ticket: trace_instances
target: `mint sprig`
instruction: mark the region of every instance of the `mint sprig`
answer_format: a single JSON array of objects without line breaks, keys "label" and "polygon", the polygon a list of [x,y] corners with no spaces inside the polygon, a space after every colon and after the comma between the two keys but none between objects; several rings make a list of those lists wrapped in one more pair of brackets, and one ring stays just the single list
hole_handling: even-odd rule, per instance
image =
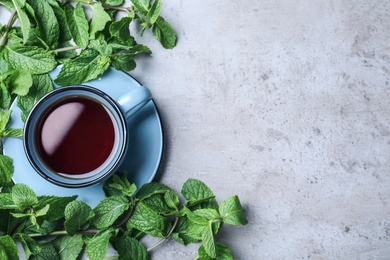
[{"label": "mint sprig", "polygon": [[[229,248],[217,241],[216,236],[223,224],[234,225],[246,225],[247,221],[240,202],[237,196],[232,196],[222,202],[217,209],[213,208],[216,201],[209,188],[201,181],[194,179],[187,180],[183,186],[183,191],[191,190],[191,194],[197,198],[202,203],[196,204],[187,200],[181,201],[187,193],[179,194],[164,184],[156,183],[149,183],[140,188],[138,192],[134,193],[135,185],[128,182],[126,175],[118,173],[105,183],[106,198],[93,208],[74,197],[38,196],[26,184],[16,184],[10,189],[6,189],[0,193],[0,215],[4,221],[0,226],[4,243],[0,243],[9,259],[17,259],[19,254],[14,252],[15,242],[19,241],[22,245],[28,259],[36,259],[43,258],[47,255],[57,255],[62,259],[77,259],[84,250],[89,259],[104,259],[110,243],[117,251],[119,259],[134,259],[141,260],[148,259],[148,252],[159,246],[168,239],[173,239],[185,245],[192,243],[200,243],[198,254],[200,259],[233,259]],[[162,238],[159,243],[147,249],[139,239],[146,235]],[[55,236],[54,240],[48,241],[40,239],[47,236]],[[192,187],[201,187],[197,193]],[[207,200],[214,201],[210,205]]]}]

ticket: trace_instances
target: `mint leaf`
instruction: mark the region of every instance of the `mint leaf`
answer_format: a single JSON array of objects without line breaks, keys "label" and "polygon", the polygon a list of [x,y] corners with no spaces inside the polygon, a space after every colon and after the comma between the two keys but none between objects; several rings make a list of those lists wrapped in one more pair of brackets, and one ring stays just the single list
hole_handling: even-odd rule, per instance
[{"label": "mint leaf", "polygon": [[17,106],[22,110],[21,114],[21,118],[23,122],[25,122],[29,113],[36,102],[46,94],[52,90],[53,90],[53,86],[52,81],[49,76],[48,74],[42,74],[38,75],[33,75],[32,77],[33,83],[28,92],[27,95],[23,96],[19,96],[17,100]]},{"label": "mint leaf", "polygon": [[132,46],[136,43],[135,42],[134,38],[130,35],[130,31],[129,27],[132,20],[131,18],[127,17],[122,17],[120,20],[112,22],[109,27],[109,32],[111,36],[109,40],[110,43],[114,41],[122,44],[128,47]]},{"label": "mint leaf", "polygon": [[112,234],[111,230],[107,229],[99,232],[93,236],[93,238],[87,242],[86,254],[89,259],[100,260],[100,259],[104,259],[107,253],[108,245],[110,237],[111,239]]},{"label": "mint leaf", "polygon": [[123,4],[124,2],[124,0],[105,0],[104,2],[109,5],[112,6],[119,6]]},{"label": "mint leaf", "polygon": [[4,57],[7,61],[14,69],[27,71],[33,74],[39,74],[46,73],[52,70],[57,64],[54,58],[54,56],[43,49],[35,46],[24,46],[16,43],[6,46],[5,56]]},{"label": "mint leaf", "polygon": [[164,194],[169,191],[171,191],[171,189],[167,186],[163,184],[159,183],[151,182],[152,183],[147,183],[142,186],[139,190],[136,195],[136,198],[139,200],[143,200],[157,194]]},{"label": "mint leaf", "polygon": [[37,207],[39,208],[49,204],[51,206],[50,207],[46,215],[47,215],[45,219],[49,221],[55,221],[60,219],[64,217],[65,215],[65,209],[68,204],[73,201],[78,197],[76,196],[67,197],[49,196],[39,196],[38,198],[38,202]]},{"label": "mint leaf", "polygon": [[220,214],[222,215],[223,221],[224,223],[232,225],[246,225],[248,222],[246,218],[239,199],[237,195],[234,195],[222,202],[219,208]]},{"label": "mint leaf", "polygon": [[192,237],[188,235],[188,217],[184,216],[180,218],[174,231],[172,234],[172,238],[181,243],[185,245],[196,242],[200,239],[195,239]]},{"label": "mint leaf", "polygon": [[101,3],[94,3],[96,4],[92,5],[93,12],[91,20],[91,22],[89,30],[90,30],[89,34],[91,39],[95,39],[95,34],[98,32],[102,31],[105,27],[107,23],[107,22],[111,21],[111,18],[107,13],[103,7]]},{"label": "mint leaf", "polygon": [[199,258],[203,260],[233,260],[233,257],[231,252],[229,248],[225,245],[221,243],[216,243],[216,257],[212,259],[206,251],[204,245],[201,246],[198,251]]},{"label": "mint leaf", "polygon": [[59,259],[63,260],[72,259],[78,259],[78,257],[83,248],[84,242],[82,238],[82,234],[76,234],[72,236],[60,236],[55,239],[52,243],[59,257]]},{"label": "mint leaf", "polygon": [[25,184],[18,183],[18,184],[13,185],[11,195],[12,193],[12,198],[14,202],[20,210],[28,209],[29,208],[34,206],[38,204],[38,200],[36,195],[32,189],[28,186]]},{"label": "mint leaf", "polygon": [[3,82],[0,82],[0,107],[1,109],[5,109],[9,107],[11,103],[11,95],[6,86]]},{"label": "mint leaf", "polygon": [[164,199],[166,203],[170,208],[178,210],[178,206],[180,202],[179,199],[178,195],[175,192],[171,191],[167,191],[164,196]]},{"label": "mint leaf", "polygon": [[148,12],[147,17],[149,18],[149,22],[152,24],[154,24],[157,20],[160,15],[162,5],[161,0],[155,0],[150,9]]},{"label": "mint leaf", "polygon": [[19,259],[19,255],[17,247],[13,239],[8,235],[2,235],[4,236],[0,236],[0,258],[3,259],[13,260],[17,260]]},{"label": "mint leaf", "polygon": [[150,0],[131,0],[131,1],[134,5],[139,13],[143,15],[143,16],[147,16],[148,11],[150,6]]},{"label": "mint leaf", "polygon": [[75,8],[69,4],[65,6],[65,12],[69,27],[72,36],[74,41],[77,45],[79,47],[83,49],[87,47],[89,39],[89,27],[88,22],[86,17],[81,3],[78,3]]},{"label": "mint leaf", "polygon": [[65,215],[65,220],[64,225],[65,229],[69,235],[73,235],[77,233],[79,230],[83,230],[88,228],[91,220],[94,216],[95,215],[90,206],[85,203],[81,201],[76,200],[69,203],[65,208],[64,217]]},{"label": "mint leaf", "polygon": [[134,211],[132,215],[128,221],[126,225],[128,229],[133,228],[151,235],[159,237],[166,237],[172,225],[168,219],[160,215],[149,207],[142,201],[136,204]]},{"label": "mint leaf", "polygon": [[109,65],[110,58],[103,56],[96,51],[97,50],[88,49],[83,51],[78,57],[69,60],[65,62],[59,74],[55,80],[54,80],[57,84],[62,86],[76,84],[80,84],[96,78],[101,76],[105,72]]},{"label": "mint leaf", "polygon": [[9,157],[2,155],[0,155],[0,187],[1,187],[9,183],[11,180],[13,173],[14,169],[13,164],[13,160]]},{"label": "mint leaf", "polygon": [[5,110],[7,111],[0,110],[0,131],[4,131],[4,130],[7,126],[9,123],[11,119],[11,115],[12,111],[10,110]]},{"label": "mint leaf", "polygon": [[139,242],[139,241],[132,237],[128,236],[125,235],[116,240],[114,247],[117,251],[119,255],[119,259],[128,260],[147,260],[148,258],[148,254],[146,249],[144,245]]},{"label": "mint leaf", "polygon": [[40,253],[42,249],[42,246],[41,246],[32,238],[27,234],[22,233],[18,233],[14,235],[14,239],[18,240],[22,245],[27,258],[28,260],[32,254],[33,255]]},{"label": "mint leaf", "polygon": [[216,246],[213,232],[212,227],[212,222],[209,222],[209,225],[204,230],[202,233],[202,244],[207,254],[212,258],[216,258],[217,255],[216,250]]},{"label": "mint leaf", "polygon": [[58,260],[60,259],[53,245],[49,243],[44,245],[43,244],[41,251],[37,254],[33,255],[29,258],[27,259],[32,260]]},{"label": "mint leaf", "polygon": [[200,205],[200,207],[218,209],[218,205],[215,199],[215,197],[212,191],[202,182],[198,180],[194,179],[188,179],[184,184],[182,188],[181,192],[183,195],[188,201],[187,206],[191,207],[195,205]]},{"label": "mint leaf", "polygon": [[167,204],[164,198],[164,195],[162,194],[157,194],[153,196],[146,199],[142,200],[143,203],[148,206],[148,207],[161,215],[169,215],[171,214],[173,210]]},{"label": "mint leaf", "polygon": [[52,8],[57,19],[59,27],[59,47],[63,45],[63,43],[71,40],[72,38],[66,17],[66,15],[64,9],[60,6],[56,0],[50,0],[48,1]]},{"label": "mint leaf", "polygon": [[172,27],[171,26],[165,19],[160,16],[159,16],[155,22],[152,29],[152,32],[155,38],[161,43],[163,47],[167,49],[171,49],[175,47],[176,43],[176,34]]},{"label": "mint leaf", "polygon": [[15,209],[17,207],[14,203],[12,199],[12,197],[10,193],[0,193],[0,209]]},{"label": "mint leaf", "polygon": [[27,42],[30,32],[31,24],[29,19],[27,15],[23,9],[24,6],[26,1],[24,0],[12,0],[13,3],[17,12],[23,37],[23,42],[24,44]]},{"label": "mint leaf", "polygon": [[29,72],[22,70],[18,70],[13,73],[7,78],[7,84],[8,88],[12,94],[16,94],[22,96],[27,94],[29,90],[29,89],[32,85],[32,76]]},{"label": "mint leaf", "polygon": [[59,34],[60,31],[58,22],[55,14],[52,8],[47,1],[43,1],[29,0],[28,2],[33,9],[35,14],[35,18],[38,26],[36,32],[40,39],[41,39],[51,48],[55,48],[58,46]]},{"label": "mint leaf", "polygon": [[10,129],[6,129],[3,133],[4,138],[5,137],[9,137],[22,138],[23,136],[23,129],[21,128],[8,128]]},{"label": "mint leaf", "polygon": [[129,202],[126,198],[119,196],[113,196],[107,198],[103,200],[98,204],[94,210],[95,214],[94,223],[96,227],[101,229],[108,227],[114,223],[118,218],[121,215],[129,208]]}]

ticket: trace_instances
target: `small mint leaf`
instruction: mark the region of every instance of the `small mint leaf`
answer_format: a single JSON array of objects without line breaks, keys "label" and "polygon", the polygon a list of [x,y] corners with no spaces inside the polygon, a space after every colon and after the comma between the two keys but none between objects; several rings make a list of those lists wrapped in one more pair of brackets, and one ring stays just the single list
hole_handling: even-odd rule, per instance
[{"label": "small mint leaf", "polygon": [[239,199],[237,195],[234,195],[222,202],[219,208],[220,213],[223,219],[223,222],[227,224],[234,225],[246,225],[248,222],[246,218]]},{"label": "small mint leaf", "polygon": [[83,248],[84,242],[82,238],[82,234],[76,234],[72,236],[58,236],[52,243],[54,247],[58,253],[60,259],[78,259],[78,257]]},{"label": "small mint leaf", "polygon": [[14,169],[13,165],[13,161],[10,157],[3,155],[0,154],[0,187],[2,187],[9,183],[11,180],[13,173]]},{"label": "small mint leaf", "polygon": [[94,210],[95,215],[94,222],[95,226],[100,229],[109,227],[117,220],[119,216],[123,214],[129,207],[130,203],[125,197],[117,196],[113,196],[107,198],[103,200],[98,204]]},{"label": "small mint leaf", "polygon": [[19,260],[19,255],[17,247],[13,239],[8,235],[2,235],[4,236],[0,236],[0,259],[17,260]]},{"label": "small mint leaf", "polygon": [[78,3],[75,8],[69,4],[65,6],[65,12],[69,27],[72,36],[74,41],[77,45],[79,47],[83,49],[87,47],[89,40],[89,28],[88,21],[86,17],[81,3]]},{"label": "small mint leaf", "polygon": [[111,238],[112,234],[111,229],[106,229],[108,230],[103,230],[99,232],[92,237],[92,239],[87,242],[86,254],[89,259],[95,259],[97,260],[104,259],[106,255],[108,247],[109,239]]},{"label": "small mint leaf", "polygon": [[216,243],[216,258],[211,258],[206,251],[204,246],[202,244],[200,247],[198,251],[199,258],[203,260],[216,260],[214,259],[221,260],[233,260],[233,257],[231,252],[229,248],[225,245],[221,243]]},{"label": "small mint leaf", "polygon": [[148,258],[148,254],[146,249],[145,246],[136,239],[132,237],[128,236],[123,236],[116,240],[114,246],[117,251],[119,255],[119,259],[132,260],[147,260]]},{"label": "small mint leaf", "polygon": [[107,22],[111,21],[111,17],[108,14],[103,7],[101,3],[95,3],[92,7],[93,11],[89,30],[90,30],[89,34],[91,39],[95,39],[95,34],[98,32],[102,31],[105,27],[107,23]]},{"label": "small mint leaf", "polygon": [[75,234],[80,230],[87,229],[92,218],[94,217],[94,213],[89,205],[81,201],[71,201],[65,208],[65,220],[64,225],[65,229],[69,235],[73,235]]},{"label": "small mint leaf", "polygon": [[23,210],[34,206],[38,204],[38,200],[36,195],[32,189],[28,186],[25,184],[18,183],[18,184],[13,185],[11,195],[12,193],[12,198],[14,202],[20,210]]},{"label": "small mint leaf", "polygon": [[171,49],[175,47],[176,43],[176,34],[171,25],[160,16],[158,18],[153,25],[152,32],[155,38],[161,43],[163,47],[167,49]]}]

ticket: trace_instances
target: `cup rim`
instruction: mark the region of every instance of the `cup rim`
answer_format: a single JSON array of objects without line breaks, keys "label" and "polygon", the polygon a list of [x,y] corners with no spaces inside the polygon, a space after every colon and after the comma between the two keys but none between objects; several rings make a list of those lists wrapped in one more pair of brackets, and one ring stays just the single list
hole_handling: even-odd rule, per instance
[{"label": "cup rim", "polygon": [[[124,159],[128,144],[128,132],[126,118],[123,112],[114,99],[104,92],[94,87],[86,85],[71,85],[57,88],[51,91],[39,99],[34,105],[30,111],[24,125],[23,136],[23,145],[26,156],[33,169],[44,179],[56,185],[67,188],[79,188],[91,186],[99,183],[109,178],[120,165]],[[123,130],[121,135],[123,139],[123,144],[120,144],[119,150],[115,159],[116,161],[105,169],[103,174],[97,174],[85,179],[79,178],[75,179],[64,176],[50,171],[50,169],[45,169],[59,178],[50,177],[39,165],[35,160],[33,155],[34,149],[29,148],[30,142],[33,138],[28,134],[31,127],[35,127],[34,123],[32,119],[37,117],[37,110],[50,98],[60,93],[69,91],[69,90],[90,92],[104,99],[113,109],[119,118],[118,127]],[[48,109],[48,107],[43,110]]]}]

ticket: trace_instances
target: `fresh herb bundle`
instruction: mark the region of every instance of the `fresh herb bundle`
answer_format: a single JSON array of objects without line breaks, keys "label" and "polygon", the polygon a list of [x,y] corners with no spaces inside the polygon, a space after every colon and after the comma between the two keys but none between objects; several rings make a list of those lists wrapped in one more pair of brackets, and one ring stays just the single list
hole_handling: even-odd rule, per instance
[{"label": "fresh herb bundle", "polygon": [[[76,197],[38,196],[26,184],[12,184],[12,177],[14,169],[12,159],[0,153],[0,259],[20,259],[15,240],[20,242],[28,259],[78,259],[84,250],[89,259],[104,259],[110,242],[117,251],[120,259],[148,259],[148,250],[139,240],[146,234],[162,239],[157,245],[170,238],[184,244],[202,241],[197,259],[233,259],[228,247],[215,241],[215,236],[223,224],[236,225],[245,225],[247,221],[237,196],[233,196],[218,204],[211,190],[199,180],[191,179],[185,182],[181,191],[186,203],[181,203],[178,194],[164,184],[150,183],[138,188],[129,182],[125,173],[115,175],[103,186],[106,197],[93,209]],[[9,128],[12,112],[9,108],[13,100],[17,97],[17,105],[22,111],[21,115],[23,122],[36,101],[54,88],[48,73],[62,63],[61,71],[54,82],[59,85],[80,84],[100,77],[109,66],[126,71],[131,71],[136,67],[135,58],[140,54],[152,54],[149,48],[136,42],[129,29],[134,21],[140,28],[141,37],[148,28],[165,49],[172,49],[176,43],[176,34],[167,21],[160,15],[162,4],[160,0],[134,0],[127,6],[125,0],[0,0],[0,8],[8,10],[10,17],[8,23],[0,26],[0,143],[3,138],[22,137],[22,129]]]},{"label": "fresh herb bundle", "polygon": [[[118,254],[118,259],[130,259],[139,260],[148,259],[148,252],[161,244],[169,238],[173,239],[185,245],[201,241],[197,259],[233,259],[230,249],[226,245],[216,242],[215,236],[223,224],[236,225],[245,225],[247,221],[239,200],[237,196],[231,196],[219,205],[210,189],[201,181],[194,179],[188,179],[182,187],[181,194],[186,200],[185,204],[180,203],[179,195],[165,185],[153,182],[143,185],[136,194],[137,187],[133,184],[129,183],[126,174],[113,176],[103,187],[106,197],[93,209],[82,201],[76,200],[76,197],[38,196],[25,184],[16,184],[12,187],[4,186],[3,191],[0,195],[0,231],[5,233],[0,238],[0,259],[18,259],[18,251],[14,240],[20,241],[28,259],[77,259],[85,247],[86,256],[90,259],[104,259],[110,242]],[[161,238],[160,242],[148,249],[139,241],[145,234]],[[55,237],[49,241],[36,238]]]}]

